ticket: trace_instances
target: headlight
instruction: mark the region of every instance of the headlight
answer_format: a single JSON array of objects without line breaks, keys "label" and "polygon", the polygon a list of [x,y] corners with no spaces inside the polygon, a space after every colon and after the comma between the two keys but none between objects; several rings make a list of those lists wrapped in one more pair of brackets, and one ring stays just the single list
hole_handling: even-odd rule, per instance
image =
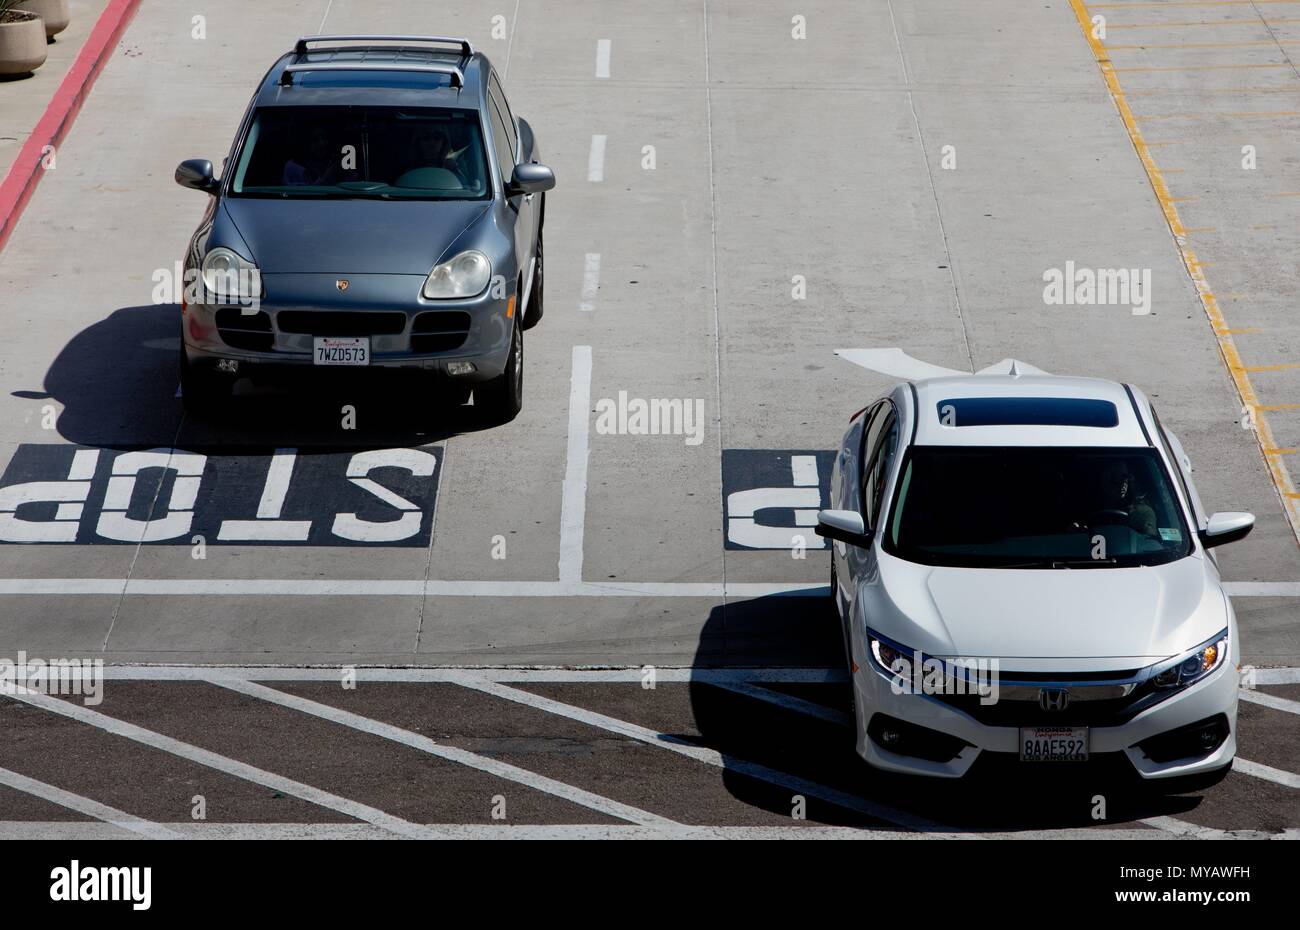
[{"label": "headlight", "polygon": [[428,299],[450,299],[476,297],[487,288],[491,275],[491,264],[483,253],[472,250],[463,252],[446,262],[437,265],[428,276],[422,290],[423,296]]},{"label": "headlight", "polygon": [[1229,645],[1227,628],[1211,639],[1185,654],[1161,664],[1152,677],[1153,684],[1158,688],[1167,689],[1187,686],[1215,671],[1226,659]]},{"label": "headlight", "polygon": [[209,251],[203,259],[201,270],[203,282],[210,302],[241,304],[260,298],[261,294],[260,272],[255,264],[244,259],[232,250],[222,247],[218,247]]}]

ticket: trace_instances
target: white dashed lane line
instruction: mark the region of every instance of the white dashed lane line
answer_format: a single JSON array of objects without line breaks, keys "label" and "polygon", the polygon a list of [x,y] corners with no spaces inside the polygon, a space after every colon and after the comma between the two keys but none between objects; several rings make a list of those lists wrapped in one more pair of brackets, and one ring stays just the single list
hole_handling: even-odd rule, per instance
[{"label": "white dashed lane line", "polygon": [[596,134],[592,136],[588,164],[588,182],[602,182],[604,177],[604,169],[605,153],[607,137],[602,134]]}]

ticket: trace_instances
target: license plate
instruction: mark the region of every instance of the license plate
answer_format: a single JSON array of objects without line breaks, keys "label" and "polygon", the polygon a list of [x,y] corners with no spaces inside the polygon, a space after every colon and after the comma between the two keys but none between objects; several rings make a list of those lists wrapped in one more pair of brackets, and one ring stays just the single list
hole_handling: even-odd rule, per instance
[{"label": "license plate", "polygon": [[368,365],[370,358],[370,341],[368,337],[315,337],[313,341],[314,348],[313,361],[315,365]]},{"label": "license plate", "polygon": [[1087,761],[1089,753],[1089,729],[1085,727],[1021,727],[1020,732],[1019,756],[1021,761],[1034,762],[1068,762]]}]

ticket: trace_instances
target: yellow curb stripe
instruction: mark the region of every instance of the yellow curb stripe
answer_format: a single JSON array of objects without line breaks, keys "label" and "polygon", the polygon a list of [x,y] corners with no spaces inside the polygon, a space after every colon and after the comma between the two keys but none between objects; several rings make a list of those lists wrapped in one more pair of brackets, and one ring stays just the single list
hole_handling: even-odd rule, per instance
[{"label": "yellow curb stripe", "polygon": [[[1204,275],[1202,264],[1185,242],[1185,230],[1175,205],[1170,201],[1160,169],[1152,157],[1127,101],[1105,45],[1093,35],[1089,11],[1083,0],[1069,0],[1080,28],[1093,54],[1114,103],[1143,166],[1210,323],[1222,356],[1243,406],[1258,408],[1259,400],[1232,336],[1224,332],[1230,328]],[[1277,448],[1267,417],[1259,413],[1255,418],[1254,435],[1264,456],[1268,470],[1296,539],[1300,543],[1300,513],[1290,496],[1297,491],[1288,471],[1279,458],[1294,451]],[[1232,0],[1218,0],[1226,4]],[[1257,3],[1268,0],[1250,0]]]}]

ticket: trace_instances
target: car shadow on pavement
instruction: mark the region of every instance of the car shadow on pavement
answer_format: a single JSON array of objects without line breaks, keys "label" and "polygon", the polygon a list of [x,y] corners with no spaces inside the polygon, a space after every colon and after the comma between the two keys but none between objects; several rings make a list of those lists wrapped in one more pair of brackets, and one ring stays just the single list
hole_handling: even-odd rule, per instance
[{"label": "car shadow on pavement", "polygon": [[[796,709],[733,690],[707,679],[709,669],[823,667],[842,675],[845,663],[838,621],[828,598],[772,596],[728,604],[713,609],[701,634],[690,695],[696,733],[674,734],[675,738],[716,749],[724,757],[724,783],[734,797],[752,806],[793,819],[801,795],[807,822],[895,830],[912,821],[928,822],[941,831],[984,832],[1137,826],[1136,821],[1155,816],[1175,817],[1200,805],[1198,794],[1163,795],[1140,783],[1122,758],[1091,763],[1082,769],[1058,764],[1020,766],[1017,761],[989,758],[960,782],[897,775],[873,770],[855,753],[851,690],[847,681],[749,684],[776,698],[795,698]],[[826,789],[861,800],[864,810],[855,811],[825,799]],[[871,805],[904,815],[893,822],[870,814]],[[766,768],[769,779],[758,777],[755,767]],[[786,777],[771,779],[772,770]]]},{"label": "car shadow on pavement", "polygon": [[473,406],[456,405],[428,380],[388,378],[389,372],[366,371],[355,378],[321,378],[309,370],[301,383],[283,388],[256,387],[241,381],[225,415],[205,422],[185,415],[179,395],[179,307],[166,304],[121,308],[74,336],[56,357],[45,376],[44,390],[15,390],[15,396],[36,400],[51,398],[63,406],[56,428],[66,441],[80,445],[109,448],[171,447],[248,448],[356,448],[424,445],[490,426],[476,418]]}]

